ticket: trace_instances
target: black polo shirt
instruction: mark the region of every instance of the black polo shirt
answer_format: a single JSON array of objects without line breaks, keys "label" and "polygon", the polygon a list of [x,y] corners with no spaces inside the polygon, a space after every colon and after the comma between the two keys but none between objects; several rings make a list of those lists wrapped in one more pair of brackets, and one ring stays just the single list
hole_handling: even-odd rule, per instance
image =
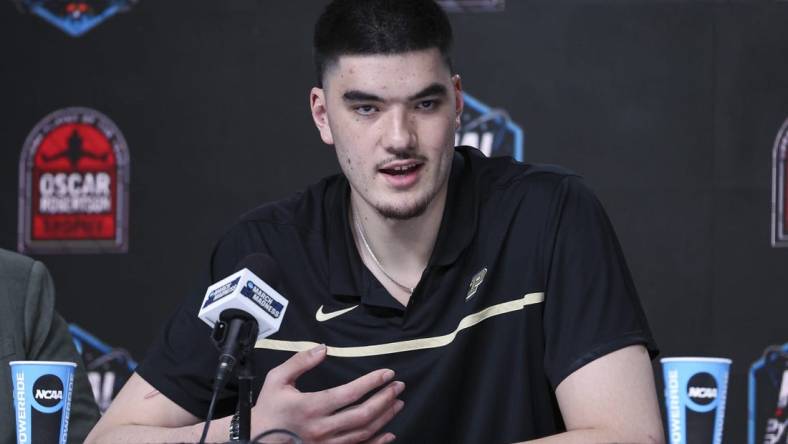
[{"label": "black polo shirt", "polygon": [[[406,406],[384,430],[395,432],[401,442],[514,442],[546,436],[564,430],[553,391],[566,376],[594,359],[631,344],[644,344],[654,356],[656,350],[618,242],[602,206],[577,175],[556,167],[521,164],[507,158],[486,158],[474,148],[457,147],[452,165],[447,202],[434,251],[407,307],[399,305],[363,264],[357,251],[347,216],[350,185],[342,175],[328,177],[289,199],[264,205],[244,215],[216,246],[210,266],[213,282],[229,275],[240,260],[251,253],[266,252],[279,262],[282,273],[280,292],[291,301],[279,332],[257,344],[255,363],[259,376],[254,389],[259,392],[265,373],[297,352],[325,342],[330,357],[298,380],[299,390],[314,391],[340,385],[377,368],[391,368],[407,386],[401,398]],[[206,416],[218,356],[208,338],[210,330],[196,315],[203,295],[195,294],[176,311],[137,372],[167,397],[200,418]],[[232,385],[218,402],[217,417],[233,413],[236,404]]]}]

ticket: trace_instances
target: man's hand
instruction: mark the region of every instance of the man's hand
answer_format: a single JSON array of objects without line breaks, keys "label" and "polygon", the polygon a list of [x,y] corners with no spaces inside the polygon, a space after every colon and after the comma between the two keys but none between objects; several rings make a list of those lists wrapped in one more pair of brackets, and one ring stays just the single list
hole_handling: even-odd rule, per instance
[{"label": "man's hand", "polygon": [[392,382],[359,405],[349,406],[368,393],[379,388],[393,379],[394,371],[385,369],[373,371],[344,385],[313,393],[301,393],[295,386],[295,382],[302,374],[318,365],[326,357],[326,347],[322,345],[310,350],[298,353],[268,373],[252,413],[253,421],[253,436],[274,428],[282,428],[295,432],[307,442],[336,444],[368,441],[374,443],[389,443],[396,437],[390,433],[378,434],[379,430],[389,422],[403,407],[403,401],[396,399],[406,386],[400,381]]},{"label": "man's hand", "polygon": [[[394,372],[384,369],[373,371],[344,385],[313,393],[301,393],[294,385],[298,377],[324,360],[327,351],[324,345],[311,350],[298,353],[268,373],[252,415],[252,437],[270,429],[283,428],[299,434],[307,443],[345,444],[367,441],[377,444],[390,442],[395,438],[392,433],[378,433],[403,407],[403,402],[397,398],[404,388],[403,382],[391,382]],[[87,443],[196,442],[204,426],[199,419],[166,397],[135,373],[126,384],[88,437]],[[227,441],[230,416],[214,420],[211,424],[207,442],[223,442]],[[390,383],[359,405],[349,406],[370,392],[386,384]]]}]

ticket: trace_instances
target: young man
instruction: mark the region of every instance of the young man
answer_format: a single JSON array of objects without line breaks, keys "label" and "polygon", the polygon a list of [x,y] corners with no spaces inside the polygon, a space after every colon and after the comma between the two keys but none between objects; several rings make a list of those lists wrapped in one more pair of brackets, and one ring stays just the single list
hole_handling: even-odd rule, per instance
[{"label": "young man", "polygon": [[[311,442],[347,443],[364,441],[441,442],[664,442],[649,356],[655,349],[614,233],[599,203],[574,174],[555,168],[519,164],[508,159],[487,159],[473,148],[452,146],[463,106],[460,78],[452,73],[450,61],[451,30],[447,17],[432,0],[337,0],[328,6],[315,27],[315,54],[319,84],[309,94],[312,116],[323,141],[335,147],[343,174],[329,177],[290,199],[266,205],[246,214],[218,245],[211,260],[214,281],[231,273],[236,262],[255,252],[267,252],[282,265],[282,290],[291,301],[280,332],[256,344],[255,365],[260,375],[253,433],[272,428],[288,428]],[[195,316],[201,300],[197,296],[174,316],[158,342],[90,437],[101,442],[197,440],[208,406],[216,355],[208,338],[209,329]],[[225,440],[236,400],[230,391],[217,403],[220,419],[211,424],[211,440]]]}]

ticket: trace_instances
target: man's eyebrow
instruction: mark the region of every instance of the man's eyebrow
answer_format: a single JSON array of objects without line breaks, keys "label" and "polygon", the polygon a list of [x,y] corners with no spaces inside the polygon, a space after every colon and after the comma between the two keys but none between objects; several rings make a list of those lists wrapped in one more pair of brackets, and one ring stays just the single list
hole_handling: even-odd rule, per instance
[{"label": "man's eyebrow", "polygon": [[[407,98],[409,102],[432,96],[447,96],[447,89],[444,85],[437,83],[433,83],[417,93]],[[343,94],[343,100],[350,102],[384,102],[384,99],[376,95],[358,90],[349,90]]]},{"label": "man's eyebrow", "polygon": [[352,102],[359,101],[366,101],[383,102],[383,99],[373,94],[357,90],[351,90],[343,93],[343,100]]},{"label": "man's eyebrow", "polygon": [[430,96],[447,96],[447,89],[444,85],[437,83],[433,83],[419,92],[409,97],[408,100],[412,101],[416,100]]}]

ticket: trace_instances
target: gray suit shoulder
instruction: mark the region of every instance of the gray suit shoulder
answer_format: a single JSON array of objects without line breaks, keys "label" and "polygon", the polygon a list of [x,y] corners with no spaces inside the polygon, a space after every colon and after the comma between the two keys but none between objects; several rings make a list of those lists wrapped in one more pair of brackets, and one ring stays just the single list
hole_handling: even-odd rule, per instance
[{"label": "gray suit shoulder", "polygon": [[13,279],[17,280],[26,279],[30,272],[35,260],[31,258],[18,253],[3,249],[0,249],[0,279],[6,280],[7,279]]},{"label": "gray suit shoulder", "polygon": [[[8,250],[0,249],[0,305],[10,308],[8,315],[13,316],[15,320],[19,320],[23,313],[25,301],[31,281],[34,266],[36,265],[36,261],[31,258]],[[39,262],[39,267],[45,272],[45,267]]]}]

